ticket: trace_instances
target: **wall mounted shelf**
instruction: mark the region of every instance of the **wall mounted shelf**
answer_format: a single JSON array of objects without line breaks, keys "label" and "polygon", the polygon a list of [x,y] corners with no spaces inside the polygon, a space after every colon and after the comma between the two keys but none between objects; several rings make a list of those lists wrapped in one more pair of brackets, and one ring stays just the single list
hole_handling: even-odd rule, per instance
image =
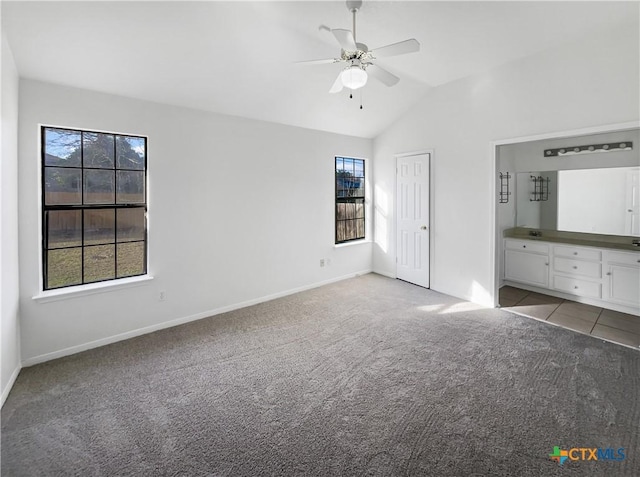
[{"label": "wall mounted shelf", "polygon": [[530,176],[533,186],[533,191],[531,192],[530,201],[547,201],[549,197],[549,184],[550,180],[549,177],[535,176]]},{"label": "wall mounted shelf", "polygon": [[509,184],[511,176],[509,172],[505,173],[499,172],[500,185],[499,198],[499,203],[509,203],[509,197],[511,194]]}]

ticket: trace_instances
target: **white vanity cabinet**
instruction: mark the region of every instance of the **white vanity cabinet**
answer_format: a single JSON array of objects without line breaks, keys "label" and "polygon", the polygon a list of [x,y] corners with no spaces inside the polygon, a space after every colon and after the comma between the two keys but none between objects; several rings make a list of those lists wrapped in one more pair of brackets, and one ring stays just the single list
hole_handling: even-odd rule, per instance
[{"label": "white vanity cabinet", "polygon": [[506,238],[504,244],[504,282],[530,290],[620,311],[640,315],[640,252],[629,252],[596,247],[578,246],[534,240]]},{"label": "white vanity cabinet", "polygon": [[524,240],[505,240],[505,278],[513,281],[546,288],[548,285],[549,246],[545,243],[536,242]]},{"label": "white vanity cabinet", "polygon": [[605,266],[607,281],[606,300],[624,305],[634,306],[638,307],[640,303],[640,253],[628,253],[616,251],[607,251],[605,254]]}]

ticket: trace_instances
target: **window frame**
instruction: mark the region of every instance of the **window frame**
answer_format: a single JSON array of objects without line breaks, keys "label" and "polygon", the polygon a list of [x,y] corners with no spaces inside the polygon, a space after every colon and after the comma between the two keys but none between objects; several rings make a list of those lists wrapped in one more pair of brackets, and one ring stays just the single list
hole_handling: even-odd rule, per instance
[{"label": "window frame", "polygon": [[[38,228],[40,235],[39,272],[40,292],[34,299],[65,294],[98,291],[107,287],[114,288],[141,282],[152,278],[149,273],[149,231],[148,220],[149,206],[148,177],[149,161],[148,136],[143,134],[125,133],[79,127],[60,126],[49,124],[38,124],[39,170],[38,190],[40,195],[39,206],[40,210]],[[59,166],[46,166],[46,129],[80,132],[80,150],[81,158],[79,166],[67,166],[68,169],[80,170],[82,179],[80,192],[84,203],[84,170],[114,171],[114,202],[109,204],[100,203],[90,204],[46,204],[46,167],[61,167]],[[106,210],[114,210],[114,238],[112,243],[98,244],[94,246],[113,245],[114,277],[92,281],[85,281],[85,266],[84,259],[85,249],[93,245],[85,245],[84,215],[86,210]],[[47,212],[56,211],[75,210],[80,211],[81,221],[81,246],[48,249],[48,235]],[[76,248],[81,250],[81,282],[67,285],[47,288],[48,272],[48,252],[52,250],[61,250],[65,248]],[[113,169],[109,168],[84,167],[84,133],[93,134],[106,134],[114,136]],[[115,136],[144,139],[144,169],[121,169],[117,167],[117,153],[115,147]],[[128,171],[143,172],[144,201],[137,203],[117,203],[117,171]],[[143,243],[143,273],[121,277],[117,277],[117,249],[119,243]],[[119,210],[144,209],[144,233],[142,239],[123,242],[118,242],[116,217]]]},{"label": "window frame", "polygon": [[[334,246],[339,246],[354,243],[367,241],[367,199],[366,194],[367,172],[367,159],[359,157],[340,155],[335,155],[333,163],[334,189]],[[353,199],[361,199],[363,212],[362,222],[363,226],[363,235],[345,240],[338,240],[338,203],[339,203],[337,179],[337,159],[346,159],[362,161],[362,171],[363,177],[362,192],[362,196],[350,197]],[[341,221],[346,221],[343,218]],[[354,220],[352,219],[345,219],[348,220]]]}]

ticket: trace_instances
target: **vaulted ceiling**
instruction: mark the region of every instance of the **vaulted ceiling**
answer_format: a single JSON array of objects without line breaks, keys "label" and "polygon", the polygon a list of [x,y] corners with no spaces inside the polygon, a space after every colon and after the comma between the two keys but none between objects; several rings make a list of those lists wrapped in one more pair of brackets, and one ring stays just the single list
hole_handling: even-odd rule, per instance
[{"label": "vaulted ceiling", "polygon": [[301,60],[336,57],[341,53],[335,38],[321,26],[351,29],[351,15],[343,1],[295,2],[260,1],[256,2],[54,2],[2,2],[2,22],[21,76],[70,86],[216,112],[363,137],[375,137],[432,88],[588,35],[602,35],[622,24],[638,23],[638,2],[475,2],[365,1],[358,15],[357,39],[372,48],[414,37],[422,44],[421,52],[380,60],[380,64],[402,79],[395,87],[387,87],[372,80],[350,100],[347,91],[333,95],[327,92],[343,66],[336,64],[305,66],[293,64]]}]

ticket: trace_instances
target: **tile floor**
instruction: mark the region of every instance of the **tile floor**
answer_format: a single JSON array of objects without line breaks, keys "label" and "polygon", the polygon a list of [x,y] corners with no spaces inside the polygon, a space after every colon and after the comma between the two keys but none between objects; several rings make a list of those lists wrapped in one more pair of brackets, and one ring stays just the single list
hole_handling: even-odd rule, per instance
[{"label": "tile floor", "polygon": [[515,313],[551,322],[566,328],[625,345],[640,348],[640,317],[567,300],[524,290],[509,286],[505,286],[500,289],[499,300],[501,307]]}]

